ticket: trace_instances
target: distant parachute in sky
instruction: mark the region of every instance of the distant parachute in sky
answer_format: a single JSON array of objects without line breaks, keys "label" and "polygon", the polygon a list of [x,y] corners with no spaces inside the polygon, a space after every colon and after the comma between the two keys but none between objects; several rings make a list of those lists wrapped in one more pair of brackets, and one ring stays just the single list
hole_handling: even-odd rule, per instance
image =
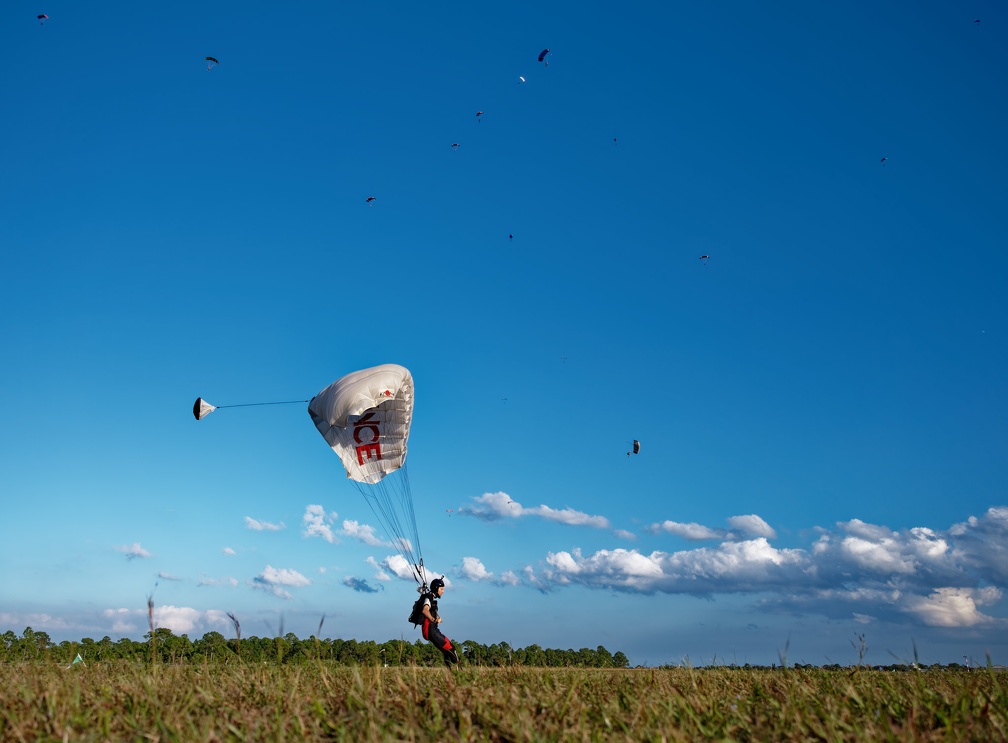
[{"label": "distant parachute in sky", "polygon": [[550,53],[550,49],[546,48],[541,51],[538,57],[538,62],[545,62],[545,66],[548,67],[549,63],[547,57]]},{"label": "distant parachute in sky", "polygon": [[377,199],[373,196],[370,196],[366,198],[366,202],[369,206],[373,206],[373,202]]},{"label": "distant parachute in sky", "polygon": [[880,161],[880,163],[884,166],[886,162],[889,159],[886,157],[882,157]]},{"label": "distant parachute in sky", "polygon": [[519,76],[519,85],[526,82],[525,78],[523,76]]},{"label": "distant parachute in sky", "polygon": [[218,60],[211,56],[206,56],[204,60],[208,62],[207,69],[209,71],[215,66],[219,64]]},{"label": "distant parachute in sky", "polygon": [[480,121],[482,116],[483,114],[484,116],[484,112],[480,110],[481,111],[477,111],[476,114],[478,121]]},{"label": "distant parachute in sky", "polygon": [[40,20],[40,25],[44,25],[44,21],[49,19],[48,15],[44,14],[39,14],[37,17],[38,20]]},{"label": "distant parachute in sky", "polygon": [[709,255],[702,255],[698,258],[706,265],[710,257]]},{"label": "distant parachute in sky", "polygon": [[639,440],[633,440],[632,450],[627,453],[628,458],[632,454],[639,454],[640,450],[640,444]]},{"label": "distant parachute in sky", "polygon": [[457,150],[459,147],[460,146],[459,143],[452,143],[451,146],[453,150]]}]

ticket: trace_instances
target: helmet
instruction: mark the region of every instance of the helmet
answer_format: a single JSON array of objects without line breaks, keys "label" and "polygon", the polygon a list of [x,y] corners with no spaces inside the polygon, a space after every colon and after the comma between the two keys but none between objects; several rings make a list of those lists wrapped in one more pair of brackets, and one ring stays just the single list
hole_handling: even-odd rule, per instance
[{"label": "helmet", "polygon": [[430,589],[431,593],[437,593],[438,588],[446,586],[444,580],[440,578],[437,578],[432,581],[430,585]]}]

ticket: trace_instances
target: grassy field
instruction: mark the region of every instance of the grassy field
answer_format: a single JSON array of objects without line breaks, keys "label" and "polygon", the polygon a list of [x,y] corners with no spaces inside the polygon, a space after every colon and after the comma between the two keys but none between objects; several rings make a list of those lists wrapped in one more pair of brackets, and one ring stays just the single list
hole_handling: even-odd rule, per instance
[{"label": "grassy field", "polygon": [[800,740],[985,741],[1008,740],[1008,674],[986,670],[887,672],[859,669],[619,669],[465,668],[454,673],[430,668],[334,667],[319,663],[296,666],[207,665],[143,666],[127,663],[77,665],[72,668],[28,663],[0,665],[0,741],[88,740],[187,741],[302,740],[493,740]]}]

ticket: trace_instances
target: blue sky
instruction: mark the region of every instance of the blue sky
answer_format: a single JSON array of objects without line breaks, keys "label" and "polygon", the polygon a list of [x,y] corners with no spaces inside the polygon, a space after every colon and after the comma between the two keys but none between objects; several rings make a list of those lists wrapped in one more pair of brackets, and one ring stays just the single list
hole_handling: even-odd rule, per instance
[{"label": "blue sky", "polygon": [[222,410],[197,423],[189,412],[197,395],[219,405],[307,399],[344,373],[387,362],[410,368],[418,391],[408,461],[426,564],[450,581],[441,611],[452,639],[621,650],[635,663],[775,662],[787,642],[791,662],[857,662],[851,638],[866,635],[869,663],[911,657],[911,639],[926,662],[1007,657],[1008,501],[1008,363],[1006,70],[1008,14],[1001,3],[843,4],[672,3],[621,7],[592,2],[414,5],[179,3],[168,8],[113,2],[99,8],[58,0],[40,7],[6,4],[1,12],[0,326],[4,417],[0,453],[0,630],[44,629],[56,640],[144,635],[149,594],[159,623],[179,633],[233,632],[224,612],[235,612],[248,636],[284,629],[308,637],[325,614],[324,635],[379,640],[419,637],[406,622],[414,584],[398,577],[373,517],[300,404]]}]

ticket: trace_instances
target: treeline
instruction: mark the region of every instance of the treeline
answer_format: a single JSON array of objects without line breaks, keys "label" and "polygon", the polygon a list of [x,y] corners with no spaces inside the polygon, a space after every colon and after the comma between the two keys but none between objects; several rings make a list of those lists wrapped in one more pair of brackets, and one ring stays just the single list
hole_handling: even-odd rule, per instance
[{"label": "treeline", "polygon": [[[212,631],[193,641],[186,635],[175,635],[169,628],[159,628],[145,634],[143,642],[125,638],[115,641],[107,636],[97,641],[91,638],[53,643],[46,632],[27,627],[20,637],[10,630],[0,636],[0,662],[46,661],[68,665],[79,655],[87,663],[122,661],[171,664],[235,662],[293,664],[323,661],[338,665],[439,666],[443,664],[442,653],[426,641],[391,640],[383,643],[314,637],[300,639],[292,633],[279,637],[255,637],[225,638],[220,632]],[[466,639],[460,646],[464,658],[469,664],[485,666],[593,667],[626,668],[630,662],[622,652],[611,653],[603,647],[561,650],[542,648],[535,644],[524,648],[511,648],[506,641],[488,646]]]}]

